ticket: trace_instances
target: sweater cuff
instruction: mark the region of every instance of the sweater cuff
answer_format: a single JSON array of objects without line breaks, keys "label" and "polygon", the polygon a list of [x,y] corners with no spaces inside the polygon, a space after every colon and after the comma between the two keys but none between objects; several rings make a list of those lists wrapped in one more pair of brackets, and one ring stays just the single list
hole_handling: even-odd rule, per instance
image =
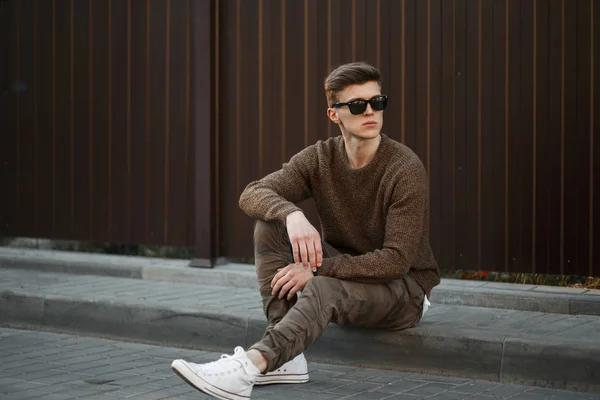
[{"label": "sweater cuff", "polygon": [[335,276],[332,276],[334,264],[334,260],[331,258],[323,258],[322,264],[321,267],[318,267],[318,275],[320,276],[324,276],[333,277]]},{"label": "sweater cuff", "polygon": [[303,210],[292,203],[289,203],[289,204],[283,207],[282,208],[277,214],[277,219],[279,219],[285,226],[286,224],[286,220],[288,215],[294,212],[299,211],[303,212]]}]

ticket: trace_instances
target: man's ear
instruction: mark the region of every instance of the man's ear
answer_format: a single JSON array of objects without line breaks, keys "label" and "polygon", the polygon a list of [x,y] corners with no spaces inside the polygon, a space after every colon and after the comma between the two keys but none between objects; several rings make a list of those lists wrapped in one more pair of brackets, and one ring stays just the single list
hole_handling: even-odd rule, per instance
[{"label": "man's ear", "polygon": [[336,108],[328,108],[327,110],[327,114],[330,120],[336,124],[339,124],[340,121],[338,117],[337,110]]}]

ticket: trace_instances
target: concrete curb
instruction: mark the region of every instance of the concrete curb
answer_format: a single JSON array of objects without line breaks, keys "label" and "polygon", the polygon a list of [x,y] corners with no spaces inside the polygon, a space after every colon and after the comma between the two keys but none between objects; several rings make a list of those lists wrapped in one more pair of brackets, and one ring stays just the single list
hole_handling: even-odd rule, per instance
[{"label": "concrete curb", "polygon": [[[506,383],[530,384],[561,389],[600,392],[600,342],[587,339],[571,339],[567,341],[514,338],[494,333],[461,329],[451,330],[425,322],[417,328],[401,332],[392,332],[340,327],[333,324],[307,352],[308,357],[314,361],[425,373],[484,379]],[[248,346],[260,339],[267,323],[261,314],[224,313],[208,309],[203,310],[167,307],[158,305],[141,306],[124,302],[79,300],[58,296],[38,296],[17,294],[6,291],[0,294],[0,322],[4,327],[39,329],[187,348],[228,352],[236,345]]]},{"label": "concrete curb", "polygon": [[[258,289],[254,267],[247,264],[231,264],[210,269],[189,267],[189,261],[70,252],[10,248],[2,247],[0,251],[0,268],[21,268],[36,271],[120,277],[181,283],[193,283]],[[437,304],[459,305],[564,314],[600,316],[600,290],[596,290],[475,281],[466,281],[443,279],[441,284],[435,288],[432,294],[432,300]]]}]

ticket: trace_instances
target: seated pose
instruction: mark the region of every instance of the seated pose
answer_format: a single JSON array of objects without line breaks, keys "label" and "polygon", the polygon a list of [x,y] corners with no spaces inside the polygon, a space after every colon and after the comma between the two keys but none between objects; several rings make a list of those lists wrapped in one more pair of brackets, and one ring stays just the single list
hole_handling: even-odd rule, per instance
[{"label": "seated pose", "polygon": [[[365,63],[350,63],[337,68],[325,79],[325,92],[328,103],[327,115],[340,129],[341,135],[309,146],[291,158],[281,169],[247,186],[239,200],[240,208],[256,221],[254,232],[255,261],[264,311],[269,323],[262,339],[245,350],[236,346],[233,356],[226,355],[214,362],[200,365],[176,359],[172,364],[174,371],[195,388],[220,399],[248,399],[254,385],[277,383],[303,383],[309,380],[307,364],[302,352],[320,337],[330,323],[399,330],[416,327],[429,304],[427,296],[440,281],[439,270],[429,243],[428,180],[423,163],[411,149],[381,133],[388,97],[381,93],[380,71]],[[322,237],[295,204],[309,197],[314,198],[322,229]]]}]

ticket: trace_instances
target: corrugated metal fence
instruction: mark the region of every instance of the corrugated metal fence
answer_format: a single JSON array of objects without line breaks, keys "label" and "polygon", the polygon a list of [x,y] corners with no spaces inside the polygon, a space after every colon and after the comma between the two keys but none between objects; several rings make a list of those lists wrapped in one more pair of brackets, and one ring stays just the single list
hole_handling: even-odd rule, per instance
[{"label": "corrugated metal fence", "polygon": [[[442,268],[600,275],[599,177],[598,74],[600,3],[595,0],[225,0],[106,0],[9,1],[0,12],[5,38],[0,78],[7,77],[2,101],[2,186],[6,193],[0,197],[1,234],[196,246],[199,259],[252,255],[252,223],[237,207],[238,196],[247,183],[277,169],[293,154],[317,140],[339,134],[326,119],[322,80],[335,65],[354,60],[366,60],[382,69],[384,90],[392,101],[385,115],[385,133],[415,149],[428,168],[431,185],[431,242]],[[314,208],[306,204],[314,221]]]}]

